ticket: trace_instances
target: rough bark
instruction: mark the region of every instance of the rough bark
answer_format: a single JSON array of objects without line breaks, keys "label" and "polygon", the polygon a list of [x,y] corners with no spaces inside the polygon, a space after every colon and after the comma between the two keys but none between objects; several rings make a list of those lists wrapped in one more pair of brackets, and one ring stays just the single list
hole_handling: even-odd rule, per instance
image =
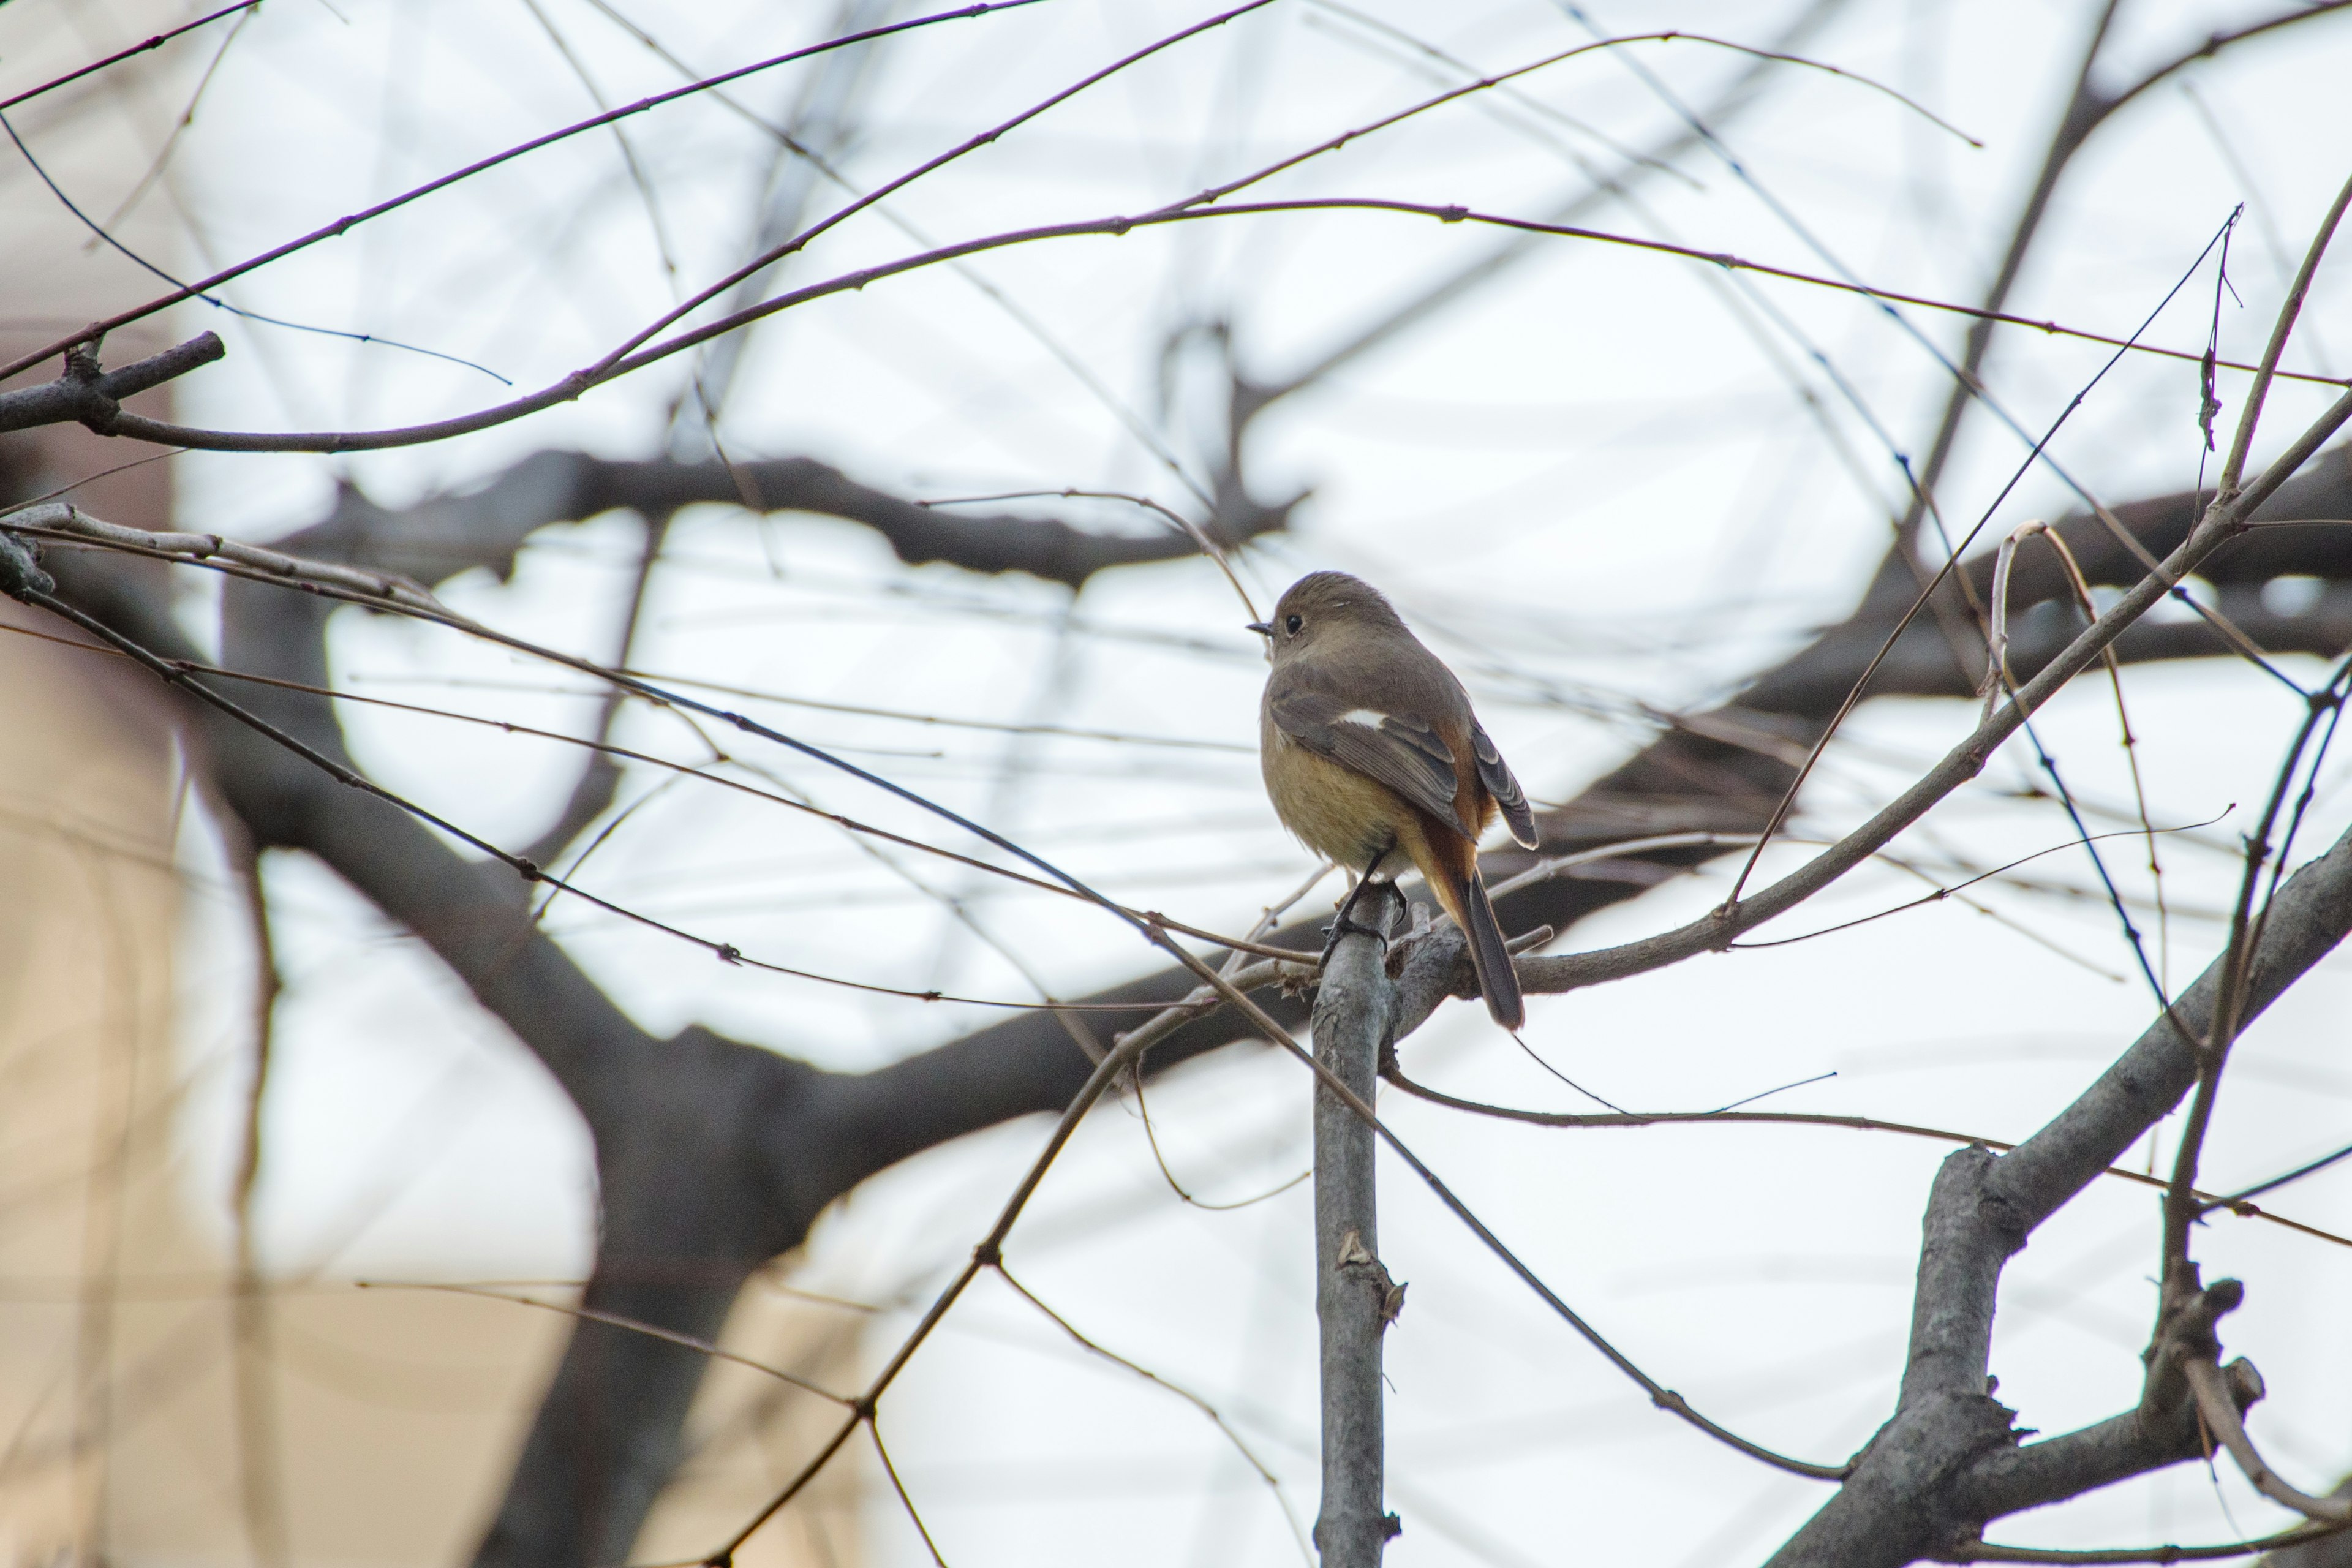
[{"label": "rough bark", "polygon": [[[1377,1568],[1396,1521],[1385,1511],[1382,1341],[1402,1296],[1379,1255],[1374,1130],[1319,1080],[1314,1090],[1315,1243],[1320,1361],[1322,1495],[1315,1538],[1325,1568]],[[1366,1104],[1376,1098],[1378,1058],[1387,1037],[1394,994],[1380,938],[1350,932],[1333,944],[1313,1011],[1314,1051],[1318,1061]],[[1403,912],[1402,899],[1384,884],[1368,890],[1355,904],[1354,918],[1374,931],[1391,931]]]},{"label": "rough bark", "polygon": [[[1865,1447],[1841,1490],[1770,1560],[1769,1568],[1897,1568],[1977,1536],[1988,1521],[2200,1455],[2202,1447],[2191,1405],[2176,1395],[2079,1432],[2022,1447],[1988,1387],[1990,1333],[2000,1271],[2041,1223],[2077,1194],[2179,1102],[2197,1079],[2196,1039],[2210,1026],[2224,963],[2218,959],[2098,1079],[2057,1116],[2005,1156],[1969,1147],[1948,1156],[1930,1191],[1907,1361],[1895,1415]],[[2249,1021],[2352,932],[2352,831],[2288,879],[2273,903],[2252,966],[2245,1016]],[[2242,1363],[2230,1371],[2242,1406],[2259,1395],[2259,1380]]]}]

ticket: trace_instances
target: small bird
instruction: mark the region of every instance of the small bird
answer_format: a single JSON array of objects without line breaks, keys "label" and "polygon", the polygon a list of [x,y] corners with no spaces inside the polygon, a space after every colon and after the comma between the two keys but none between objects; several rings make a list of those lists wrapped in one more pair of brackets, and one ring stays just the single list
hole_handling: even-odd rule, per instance
[{"label": "small bird", "polygon": [[1476,842],[1499,813],[1516,841],[1532,849],[1538,842],[1525,794],[1476,718],[1460,680],[1416,638],[1379,591],[1349,574],[1318,571],[1297,581],[1282,595],[1270,621],[1249,625],[1269,639],[1273,666],[1261,707],[1261,763],[1269,797],[1284,825],[1311,849],[1360,874],[1334,928],[1334,937],[1349,928],[1349,910],[1367,882],[1391,879],[1410,864],[1418,868],[1446,913],[1462,927],[1487,1007],[1497,1023],[1515,1032],[1525,1024],[1524,1004],[1506,943],[1478,869]]}]

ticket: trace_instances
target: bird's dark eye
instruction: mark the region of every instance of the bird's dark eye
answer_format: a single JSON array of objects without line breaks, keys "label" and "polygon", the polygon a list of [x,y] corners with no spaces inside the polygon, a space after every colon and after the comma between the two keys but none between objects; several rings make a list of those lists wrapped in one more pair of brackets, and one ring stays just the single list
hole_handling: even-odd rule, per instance
[{"label": "bird's dark eye", "polygon": [[1286,631],[1291,635],[1297,635],[1302,628],[1303,621],[1300,616],[1294,614],[1286,617],[1285,623]]}]

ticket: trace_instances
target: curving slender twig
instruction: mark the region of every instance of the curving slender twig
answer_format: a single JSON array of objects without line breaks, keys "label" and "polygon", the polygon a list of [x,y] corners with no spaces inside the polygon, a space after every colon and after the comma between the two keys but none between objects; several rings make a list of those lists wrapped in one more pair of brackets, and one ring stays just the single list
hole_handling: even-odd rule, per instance
[{"label": "curving slender twig", "polygon": [[2352,1523],[2337,1523],[2317,1528],[2301,1526],[2265,1537],[2237,1542],[2188,1546],[2174,1544],[2094,1549],[2032,1548],[1974,1542],[1950,1546],[1937,1554],[1938,1561],[1953,1563],[1988,1562],[2051,1564],[2125,1564],[2219,1561],[2289,1549],[2334,1537],[2352,1528]]},{"label": "curving slender twig", "polygon": [[[108,333],[199,295],[285,257],[344,234],[352,228],[532,151],[616,122],[629,117],[803,58],[933,25],[1042,4],[1045,0],[982,0],[967,6],[866,29],[773,57],[644,99],[511,147],[379,203],[127,310],[90,323],[88,327],[0,364],[1,382],[79,344],[95,342]],[[113,63],[110,58],[89,69]]]},{"label": "curving slender twig", "polygon": [[[2192,363],[2202,363],[2203,353],[2147,345],[2047,321],[2033,321],[1673,243],[1568,225],[1546,223],[1450,205],[1369,197],[1313,197],[1158,210],[1030,227],[942,246],[804,286],[617,356],[611,355],[525,396],[444,420],[366,431],[254,433],[184,426],[123,415],[107,434],[206,450],[335,452],[391,449],[484,430],[577,399],[586,392],[706,342],[814,300],[863,289],[878,281],[967,256],[1027,244],[1080,237],[1119,237],[1136,230],[1219,218],[1318,212],[1357,212],[1406,216],[1622,246],[1867,298],[2030,326],[2045,332]],[[2347,379],[2278,371],[2276,377],[2333,386],[2352,384]]]},{"label": "curving slender twig", "polygon": [[[1824,1112],[1743,1111],[1730,1109],[1679,1112],[1550,1112],[1470,1100],[1411,1079],[1392,1054],[1381,1067],[1383,1079],[1405,1093],[1449,1109],[1528,1125],[1566,1129],[1626,1129],[1666,1125],[1781,1125],[1888,1132],[1964,1146],[1978,1145],[2002,1153],[2017,1144],[1984,1135],[1863,1116]],[[2272,1213],[2233,1195],[2199,1194],[2209,1210],[2227,1210],[2239,1217],[2256,1219],[2352,1249],[2352,1238]],[[2104,1175],[2160,1191],[2168,1185],[2168,1179],[2118,1166],[2107,1166]]]},{"label": "curving slender twig", "polygon": [[2191,1357],[2180,1363],[2201,1420],[2230,1453],[2248,1479],[2264,1496],[2314,1521],[2352,1526],[2352,1497],[2316,1497],[2300,1490],[2277,1475],[2268,1465],[2250,1438],[2223,1371],[2210,1357]]},{"label": "curving slender twig", "polygon": [[226,16],[254,10],[261,5],[263,0],[238,0],[235,3],[160,33],[91,63],[0,100],[0,112],[158,47],[173,39]]}]

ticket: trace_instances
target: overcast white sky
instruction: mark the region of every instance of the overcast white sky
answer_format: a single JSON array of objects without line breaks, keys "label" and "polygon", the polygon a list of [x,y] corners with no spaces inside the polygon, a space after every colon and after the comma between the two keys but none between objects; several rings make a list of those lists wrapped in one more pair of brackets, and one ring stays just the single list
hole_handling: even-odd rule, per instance
[{"label": "overcast white sky", "polygon": [[[1715,699],[1844,610],[1948,384],[1963,321],[1693,263],[1559,239],[1279,408],[1253,435],[1251,481],[1263,498],[1311,487],[1295,528],[1243,559],[1259,602],[1306,568],[1339,566],[1382,584],[1468,680],[1491,730],[1534,795],[1563,798],[1644,734],[1638,707]],[[638,662],[652,669],[827,701],[1212,742],[1186,748],[1011,737],[761,706],[761,715],[979,817],[1127,900],[1219,928],[1241,927],[1307,869],[1256,781],[1255,640],[1222,577],[1199,561],[1107,574],[1074,605],[1060,589],[908,569],[850,524],[688,511],[674,533]],[[1133,418],[1197,481],[1214,364],[1161,348],[1184,321],[1231,321],[1239,363],[1276,380],[1503,238],[1474,226],[1358,213],[1238,219],[995,252],[796,310],[754,337],[721,424],[736,455],[812,455],[911,497],[1071,487],[1144,492],[1180,509],[1186,484],[1129,428]],[[1912,1259],[1937,1145],[1828,1131],[1676,1130],[1562,1135],[1383,1108],[1496,1230],[1652,1373],[1741,1431],[1788,1451],[1836,1459],[1874,1428],[1898,1374]],[[2145,1026],[2151,1005],[2111,914],[2095,900],[2000,889],[1773,952],[1716,957],[1569,998],[1538,999],[1528,1045],[1612,1101],[1708,1108],[1834,1071],[1774,1102],[2017,1136],[2038,1125]],[[576,1273],[586,1265],[585,1143],[551,1085],[413,946],[327,875],[282,857],[270,868],[288,988],[270,1122],[266,1248],[274,1267],[330,1276]],[[1396,1565],[1561,1560],[1694,1565],[1756,1559],[1807,1514],[1816,1484],[1768,1473],[1652,1410],[1394,1168],[1384,1170],[1383,1250],[1412,1305],[1389,1342]],[[1704,147],[1578,220],[1943,299],[1972,299],[1994,267],[2095,6],[1857,0],[1803,52],[1901,90],[1985,143],[1980,151],[1856,80],[1797,71]],[[630,122],[651,214],[609,135],[582,136],[241,282],[226,297],[249,309],[477,360],[522,387],[603,353],[745,247],[763,142],[726,106],[700,100]],[[844,228],[792,265],[804,282],[945,238],[1140,210],[1368,121],[1431,90],[1409,47],[1368,26],[1372,15],[1490,72],[1590,36],[1545,0],[1420,7],[1286,1],[1114,78]],[[179,266],[244,255],[595,108],[530,6],[336,0],[270,7],[225,55],[156,202],[185,218]],[[983,1289],[920,1357],[887,1408],[908,1484],[958,1567],[1055,1560],[1221,1564],[1296,1560],[1278,1512],[1195,1414],[1069,1351],[1049,1324]],[[2352,25],[2323,21],[2181,73],[2103,132],[2068,175],[2012,309],[2099,331],[2127,332],[2240,204],[2224,356],[2252,357],[2285,276],[2350,165],[2339,110]],[[596,890],[797,968],[974,995],[1067,994],[1150,965],[1131,932],[688,784],[645,803],[589,864]],[[1097,1116],[1010,1248],[1024,1280],[1105,1342],[1214,1398],[1313,1513],[1313,1348],[1306,1189],[1230,1213],[1187,1208],[1155,1169],[1131,1104]],[[1398,197],[1540,216],[1588,187],[1591,164],[1674,132],[1662,90],[1709,104],[1743,58],[1688,39],[1601,51],[1451,107],[1268,182],[1266,195]],[[1206,8],[1064,0],[915,34],[877,52],[843,173],[880,182]],[[2004,1399],[2060,1431],[2136,1396],[2157,1237],[2141,1190],[2101,1190],[2050,1224],[2009,1272],[1995,1358]],[[2167,842],[2168,975],[2191,977],[2218,948],[2226,850],[2301,709],[2292,692],[2221,661],[2129,671],[2151,816],[2211,825]],[[522,454],[565,445],[624,456],[659,451],[687,360],[453,443],[351,458],[180,458],[181,509],[191,526],[267,539],[319,516],[340,478],[391,505],[496,474]],[[642,930],[559,903],[549,922],[650,1029],[693,1023],[859,1068],[953,1037],[989,1016],[728,968]],[[2352,1351],[2340,1331],[2352,1254],[2259,1225],[2221,1219],[2200,1237],[2210,1272],[2242,1274],[2249,1304],[2228,1322],[2271,1381],[2256,1433],[2313,1485],[2352,1466]],[[193,307],[231,353],[184,385],[182,413],[240,428],[405,425],[505,395],[488,374],[382,346],[256,327]],[[820,1289],[915,1295],[961,1260],[1043,1129],[1019,1124],[913,1162],[819,1226],[804,1279]],[[2348,973],[2319,971],[2246,1037],[2206,1163],[2231,1188],[2344,1142],[2352,1068],[2340,1050]],[[1307,1084],[1264,1053],[1233,1052],[1174,1074],[1150,1098],[1168,1161],[1204,1199],[1230,1201],[1303,1170]],[[365,710],[346,716],[374,775],[499,843],[539,831],[574,764],[521,738]],[[358,691],[540,723],[593,721],[578,682],[429,627],[352,615],[334,628],[337,674]],[[2067,469],[2104,500],[2186,487],[2197,475],[2196,368],[2153,357],[2119,365],[2053,443]],[[510,583],[452,583],[455,607],[527,636],[603,657],[637,544],[624,517],[547,531]],[[1998,1538],[2059,1544],[2223,1538],[2278,1517],[2199,1469],[2011,1523]],[[1876,702],[1859,712],[1805,800],[1811,835],[1856,820],[1966,731],[1959,705]],[[211,1091],[191,1114],[198,1168],[224,1171],[243,1043],[218,897],[192,884],[190,1055]],[[622,9],[690,67],[712,70],[830,30],[830,8],[637,2]],[[1990,860],[2064,842],[2056,810],[2008,798],[2032,757],[2007,752],[1904,847]],[[1475,1006],[1448,1008],[1409,1045],[1419,1074],[1459,1093],[1569,1107]],[[539,7],[609,103],[676,85],[678,74],[587,0]],[[1992,395],[2039,430],[2105,358],[2098,346],[2012,332],[1997,348]],[[2129,799],[2111,698],[2085,682],[2050,710],[2042,738],[2086,799]],[[2254,5],[2126,1],[2108,83],[2258,13]],[[1603,6],[1592,23],[1617,33],[1670,28],[1760,44],[1785,5]],[[1941,493],[1964,527],[1981,516],[2024,453],[1995,417],[1971,426]],[[1721,898],[1709,873],[1627,902],[1572,933],[1580,947],[1661,929]],[[936,837],[935,826],[830,773],[779,754],[741,753],[829,806]],[[2352,283],[2323,273],[2295,367],[2344,373]],[[1914,896],[1906,876],[1873,868],[1786,921],[1788,935]],[[2352,1227],[2352,1177],[2330,1173],[2276,1205],[2322,1226]],[[2149,331],[2200,349],[2215,305],[2210,265]],[[2031,473],[1994,516],[1995,531],[2069,508],[2047,471]],[[2301,848],[2315,852],[2352,816],[2333,763]],[[623,742],[694,761],[698,742],[649,711]],[[2283,388],[2257,449],[2276,449],[2319,398]],[[736,89],[781,119],[806,79],[789,71]],[[881,1562],[921,1559],[905,1525],[874,1515]],[[1053,505],[1108,529],[1150,521],[1109,502]],[[967,906],[1019,968],[909,880]],[[2137,896],[2145,857],[2127,844],[2108,860]],[[2092,885],[2074,850],[2034,875]]]}]

